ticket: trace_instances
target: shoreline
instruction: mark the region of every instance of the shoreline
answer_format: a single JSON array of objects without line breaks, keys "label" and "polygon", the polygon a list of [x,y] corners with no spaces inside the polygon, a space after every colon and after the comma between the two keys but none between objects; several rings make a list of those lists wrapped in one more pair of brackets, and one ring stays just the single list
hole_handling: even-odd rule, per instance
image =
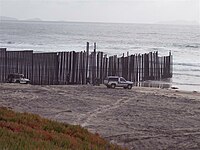
[{"label": "shoreline", "polygon": [[191,85],[187,84],[176,84],[171,81],[173,78],[172,76],[172,78],[160,80],[161,81],[155,80],[149,80],[141,82],[137,84],[139,88],[140,87],[149,87],[165,89],[169,89],[188,92],[200,92],[200,86]]},{"label": "shoreline", "polygon": [[130,91],[122,88],[108,89],[104,86],[78,85],[63,85],[44,86],[12,84],[0,84],[0,105],[6,107],[12,108],[13,110],[21,112],[28,112],[41,115],[43,117],[61,122],[79,125],[86,128],[93,133],[98,133],[109,141],[129,148],[130,149],[157,149],[182,148],[188,149],[192,148],[196,149],[200,148],[200,121],[199,117],[200,113],[200,93],[167,89],[140,87],[133,87]]}]

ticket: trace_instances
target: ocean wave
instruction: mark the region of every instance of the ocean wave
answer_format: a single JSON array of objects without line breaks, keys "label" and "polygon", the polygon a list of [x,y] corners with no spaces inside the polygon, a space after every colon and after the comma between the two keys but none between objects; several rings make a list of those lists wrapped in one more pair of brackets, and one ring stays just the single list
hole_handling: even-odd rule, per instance
[{"label": "ocean wave", "polygon": [[185,85],[196,86],[200,86],[200,84],[188,83],[184,83],[176,82],[172,82],[172,84],[181,85]]},{"label": "ocean wave", "polygon": [[16,43],[12,41],[8,41],[7,44],[14,44]]},{"label": "ocean wave", "polygon": [[197,45],[187,45],[184,47],[195,48],[199,48],[199,46]]},{"label": "ocean wave", "polygon": [[177,69],[173,69],[173,71],[187,71],[200,72],[200,69],[192,69],[188,68],[188,69],[183,68],[185,69],[179,68],[175,68]]},{"label": "ocean wave", "polygon": [[173,63],[173,65],[182,66],[187,66],[196,67],[200,67],[200,63]]},{"label": "ocean wave", "polygon": [[182,73],[173,73],[174,75],[185,76],[195,77],[200,78],[200,75],[194,74]]},{"label": "ocean wave", "polygon": [[147,34],[152,35],[158,34],[160,33],[153,32],[151,33],[136,33],[138,34],[145,35],[149,35]]},{"label": "ocean wave", "polygon": [[186,48],[192,48],[197,49],[195,48],[200,48],[200,43],[195,43],[187,44],[183,44],[173,43],[174,48],[175,47]]},{"label": "ocean wave", "polygon": [[36,45],[45,45],[43,43],[39,43]]}]

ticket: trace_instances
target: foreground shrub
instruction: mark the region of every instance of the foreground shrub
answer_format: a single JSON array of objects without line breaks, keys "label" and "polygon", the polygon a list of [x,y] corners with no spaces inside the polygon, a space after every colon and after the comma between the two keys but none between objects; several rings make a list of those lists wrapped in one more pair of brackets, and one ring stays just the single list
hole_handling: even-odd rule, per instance
[{"label": "foreground shrub", "polygon": [[85,129],[80,126],[71,125],[62,123],[60,123],[42,118],[40,116],[26,113],[17,113],[7,109],[8,108],[0,108],[0,149],[18,149],[22,150],[33,149],[53,149],[51,150],[60,149],[83,150],[119,150],[123,149],[116,145],[108,143],[107,141],[102,138],[97,134],[93,134],[89,132]]}]

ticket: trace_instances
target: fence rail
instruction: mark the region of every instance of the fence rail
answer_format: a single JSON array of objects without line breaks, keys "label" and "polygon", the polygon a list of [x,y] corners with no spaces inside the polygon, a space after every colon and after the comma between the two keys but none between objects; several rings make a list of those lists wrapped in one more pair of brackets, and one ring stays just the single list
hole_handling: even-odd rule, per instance
[{"label": "fence rail", "polygon": [[157,52],[153,52],[142,54],[129,55],[120,57],[116,55],[109,57],[102,52],[97,52],[96,49],[96,43],[95,43],[93,52],[89,53],[89,44],[87,41],[86,51],[77,52],[73,51],[69,52],[39,53],[35,53],[32,51],[7,51],[6,48],[0,48],[0,83],[6,82],[8,74],[13,73],[18,73],[23,74],[30,79],[32,84],[44,85],[63,84],[85,84],[90,81],[90,83],[95,83],[97,78],[103,84],[103,79],[111,75],[122,76],[127,79],[135,82],[139,82],[147,80],[158,80],[172,77],[172,56],[170,52],[168,56],[159,57]]}]

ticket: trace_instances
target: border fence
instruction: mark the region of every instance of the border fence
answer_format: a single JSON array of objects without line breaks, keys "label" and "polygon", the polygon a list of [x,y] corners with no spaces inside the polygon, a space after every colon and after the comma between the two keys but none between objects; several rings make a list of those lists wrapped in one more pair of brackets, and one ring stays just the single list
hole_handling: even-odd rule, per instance
[{"label": "border fence", "polygon": [[99,83],[103,83],[104,78],[111,75],[122,76],[126,79],[135,82],[135,83],[148,80],[159,80],[172,77],[172,56],[170,52],[168,56],[158,56],[158,52],[152,52],[143,54],[127,55],[128,56],[117,57],[117,55],[112,56],[108,56],[102,52],[96,52],[96,43],[94,43],[94,51],[90,53],[89,50],[89,43],[87,42],[86,50],[79,52],[72,51],[68,52],[56,52],[36,53],[31,50],[23,51],[7,51],[6,48],[0,48],[0,83],[6,82],[8,74],[15,73],[25,74],[24,75],[31,80],[31,84],[44,85],[51,85],[58,84],[62,85],[69,84],[86,84],[89,82],[92,84],[96,83],[97,78]]}]

